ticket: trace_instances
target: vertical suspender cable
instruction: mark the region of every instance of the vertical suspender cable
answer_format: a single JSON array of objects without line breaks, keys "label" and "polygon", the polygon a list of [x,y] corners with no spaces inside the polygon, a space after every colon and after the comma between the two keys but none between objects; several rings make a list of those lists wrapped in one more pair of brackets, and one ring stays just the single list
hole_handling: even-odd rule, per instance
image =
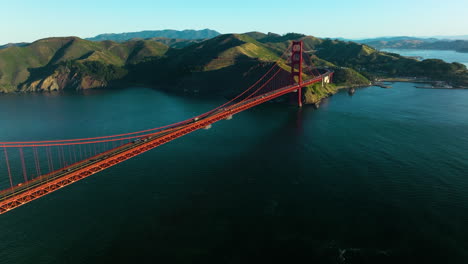
[{"label": "vertical suspender cable", "polygon": [[11,188],[12,186],[13,188],[13,182],[11,172],[8,156],[7,149],[8,148],[4,147],[4,151],[6,163],[8,174]]},{"label": "vertical suspender cable", "polygon": [[28,180],[26,166],[24,156],[23,148],[19,148],[20,157],[22,166],[23,174],[25,182],[29,181]]}]

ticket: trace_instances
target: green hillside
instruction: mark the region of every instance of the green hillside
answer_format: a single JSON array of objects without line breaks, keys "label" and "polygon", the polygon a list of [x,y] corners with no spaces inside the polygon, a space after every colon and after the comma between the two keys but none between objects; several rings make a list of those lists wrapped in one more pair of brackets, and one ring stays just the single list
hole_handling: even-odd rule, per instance
[{"label": "green hillside", "polygon": [[148,84],[173,91],[182,92],[197,92],[201,93],[214,92],[224,94],[229,94],[241,89],[247,85],[252,83],[264,73],[266,67],[271,66],[279,57],[276,53],[254,39],[246,35],[232,34],[225,34],[200,43],[196,43],[181,49],[169,49],[163,57],[151,59],[139,64],[128,67],[129,71],[128,82],[135,82]]},{"label": "green hillside", "polygon": [[99,42],[93,42],[74,37],[68,37],[66,38],[52,38],[40,40],[24,47],[12,47],[0,50],[0,91],[7,92],[24,89],[29,90],[32,89],[23,88],[33,81],[46,77],[44,74],[52,74],[54,70],[68,65],[69,67],[79,65],[92,65],[85,62],[95,62],[106,66],[111,65],[117,67],[122,67],[129,63],[137,63],[147,57],[160,56],[164,54],[168,49],[168,47],[158,42],[150,41],[132,41],[121,44],[109,41]]},{"label": "green hillside", "polygon": [[465,66],[459,63],[447,63],[440,60],[429,59],[429,60],[418,61],[414,59],[401,56],[397,54],[382,52],[376,50],[369,46],[352,42],[346,42],[328,39],[316,46],[317,50],[316,55],[321,58],[334,64],[354,69],[370,79],[385,77],[409,76],[414,77],[424,77],[436,80],[446,81],[454,85],[464,87],[468,87],[468,72]]},{"label": "green hillside", "polygon": [[308,87],[305,94],[306,102],[316,103],[322,98],[336,91],[337,87],[369,85],[370,81],[382,77],[425,77],[449,82],[454,85],[468,87],[468,71],[464,65],[456,63],[448,63],[438,60],[429,60],[419,61],[396,54],[380,52],[369,46],[352,42],[317,38],[294,33],[282,35],[271,33],[250,32],[243,34],[225,34],[203,41],[197,41],[161,38],[142,40],[137,39],[121,43],[110,41],[95,42],[73,37],[43,39],[22,47],[13,46],[0,50],[0,92],[31,91],[45,91],[69,89],[76,90],[102,87],[127,86],[137,83],[162,89],[173,92],[196,93],[215,93],[225,95],[234,95],[257,80],[275,61],[279,61],[284,70],[282,74],[287,75],[288,70],[287,61],[278,59],[290,45],[292,40],[302,40],[304,44],[304,63],[308,66],[335,70],[335,85]]},{"label": "green hillside", "polygon": [[199,43],[203,41],[204,40],[195,39],[197,40],[181,39],[175,39],[159,37],[158,38],[154,38],[146,39],[158,42],[159,42],[169,47],[178,49],[183,48],[184,48],[195,43]]},{"label": "green hillside", "polygon": [[263,61],[275,61],[279,58],[276,54],[249,36],[234,34],[227,34],[193,45],[181,50],[170,50],[167,54],[168,57],[172,57],[171,63],[189,65],[199,70],[208,71],[215,70],[234,65],[238,59],[245,57],[251,59],[255,59]]},{"label": "green hillside", "polygon": [[[317,66],[332,68],[340,72],[335,75],[339,75],[346,73],[338,70],[344,67],[354,71],[351,78],[349,72],[344,76],[343,83],[355,83],[355,81],[360,79],[363,84],[368,83],[367,79],[371,80],[383,77],[398,77],[402,76],[415,77],[423,77],[436,80],[446,81],[456,86],[464,87],[468,87],[468,71],[464,65],[457,63],[447,63],[440,60],[428,60],[420,61],[395,54],[378,51],[368,45],[329,39],[321,39],[308,36],[299,37],[301,36],[292,33],[281,36],[274,34],[270,34],[263,36],[257,35],[259,41],[271,48],[279,51],[284,49],[290,41],[298,38],[304,41],[304,52],[310,56],[310,62]],[[359,73],[360,77],[354,73]]]}]

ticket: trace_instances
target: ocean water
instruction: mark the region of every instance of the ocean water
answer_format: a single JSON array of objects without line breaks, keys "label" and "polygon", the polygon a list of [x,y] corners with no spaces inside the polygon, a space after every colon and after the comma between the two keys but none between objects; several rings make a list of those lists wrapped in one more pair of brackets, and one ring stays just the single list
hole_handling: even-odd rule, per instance
[{"label": "ocean water", "polygon": [[[105,263],[112,262],[143,263],[400,263],[468,263],[468,90],[437,90],[417,89],[408,83],[394,83],[392,90],[373,87],[359,89],[352,98],[344,91],[324,101],[320,109],[268,103],[237,115],[233,119],[215,124],[212,129],[193,133],[0,216],[0,263]],[[0,95],[0,133],[2,141],[92,136],[128,132],[175,122],[205,111],[224,102],[223,98],[185,98],[150,89],[134,87],[129,89],[64,95],[44,94]],[[7,177],[5,171],[0,171],[0,177]]]},{"label": "ocean water", "polygon": [[439,59],[443,60],[447,62],[458,62],[463,64],[468,67],[468,53],[462,53],[451,50],[435,50],[413,49],[383,49],[382,51],[390,52],[399,54],[405,56],[416,56],[421,57],[424,59]]}]

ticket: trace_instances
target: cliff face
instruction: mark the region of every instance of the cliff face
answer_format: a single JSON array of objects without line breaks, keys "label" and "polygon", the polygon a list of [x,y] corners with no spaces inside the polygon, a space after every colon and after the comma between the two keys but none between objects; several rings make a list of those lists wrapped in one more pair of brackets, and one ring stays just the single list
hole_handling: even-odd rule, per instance
[{"label": "cliff face", "polygon": [[43,78],[37,80],[24,83],[21,87],[19,91],[26,92],[46,92],[62,90],[79,90],[96,88],[105,87],[109,84],[107,81],[99,79],[89,75],[85,75],[74,72],[70,70],[64,71],[57,71],[50,75]]}]

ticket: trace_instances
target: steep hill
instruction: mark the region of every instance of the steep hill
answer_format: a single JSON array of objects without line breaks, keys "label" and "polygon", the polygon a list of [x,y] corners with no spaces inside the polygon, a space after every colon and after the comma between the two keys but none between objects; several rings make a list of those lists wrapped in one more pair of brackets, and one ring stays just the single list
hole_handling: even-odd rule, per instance
[{"label": "steep hill", "polygon": [[[105,86],[112,77],[102,78],[97,74],[91,74],[95,68],[107,68],[111,72],[130,63],[137,63],[147,57],[163,55],[169,48],[161,43],[150,41],[132,41],[121,44],[109,41],[99,42],[93,42],[73,37],[66,38],[52,38],[40,40],[24,47],[12,47],[0,50],[0,91],[6,92],[18,90],[30,91],[43,90],[54,90],[71,88],[76,89],[84,89]],[[56,79],[58,73],[62,82],[55,82],[46,81],[47,77],[54,75]],[[71,83],[70,78],[79,79],[93,79],[85,83]]]},{"label": "steep hill", "polygon": [[169,89],[173,91],[198,92],[202,93],[211,92],[228,94],[240,89],[253,82],[262,74],[264,69],[278,59],[278,55],[261,43],[246,35],[232,34],[226,34],[180,49],[169,49],[164,57],[157,58],[129,67],[130,74],[127,79],[131,82],[143,82]]}]

